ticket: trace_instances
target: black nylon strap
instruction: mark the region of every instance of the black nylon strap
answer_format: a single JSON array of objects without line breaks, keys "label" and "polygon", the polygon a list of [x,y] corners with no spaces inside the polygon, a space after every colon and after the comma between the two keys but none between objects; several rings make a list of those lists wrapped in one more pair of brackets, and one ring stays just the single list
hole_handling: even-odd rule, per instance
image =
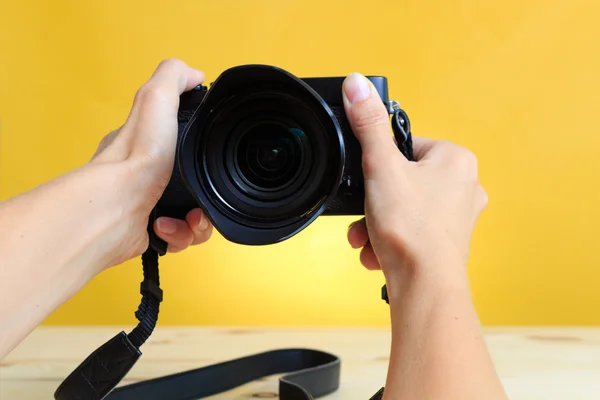
[{"label": "black nylon strap", "polygon": [[77,400],[81,399],[100,400],[105,398],[130,370],[142,354],[139,349],[153,332],[157,322],[159,310],[159,305],[162,300],[162,291],[159,286],[158,255],[154,250],[148,249],[142,256],[144,280],[141,285],[142,300],[135,314],[140,323],[127,335],[122,331],[91,354],[67,377],[57,389],[54,395],[56,400]]},{"label": "black nylon strap", "polygon": [[260,378],[282,373],[295,372],[279,379],[279,397],[284,400],[308,400],[330,394],[339,388],[340,359],[334,355],[319,351],[307,349],[281,349],[257,354],[197,369],[129,385],[117,389],[108,396],[106,400],[129,400],[133,399],[156,400],[191,400],[200,399],[224,392]]},{"label": "black nylon strap", "polygon": [[283,349],[258,354],[193,370],[149,380],[121,387],[113,390],[130,370],[141,355],[139,348],[150,336],[156,324],[158,316],[158,306],[162,298],[162,291],[159,286],[158,267],[158,254],[149,248],[142,256],[145,277],[142,286],[143,299],[136,314],[140,322],[128,336],[122,331],[94,352],[68,376],[55,393],[55,400],[131,400],[135,399],[156,400],[193,400],[208,397],[270,375],[294,372],[281,378],[279,388],[280,400],[309,400],[332,393],[339,388],[340,374],[340,359],[335,355],[320,351],[308,349]]}]

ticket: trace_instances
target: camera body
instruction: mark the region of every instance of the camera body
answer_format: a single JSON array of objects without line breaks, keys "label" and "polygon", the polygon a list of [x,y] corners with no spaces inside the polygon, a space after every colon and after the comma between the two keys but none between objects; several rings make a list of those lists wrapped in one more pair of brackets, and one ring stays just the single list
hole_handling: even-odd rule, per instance
[{"label": "camera body", "polygon": [[[217,230],[229,241],[247,245],[266,245],[280,242],[296,235],[319,216],[344,215],[364,215],[364,190],[361,147],[353,132],[345,115],[342,97],[343,77],[298,78],[277,67],[262,65],[243,65],[226,70],[208,87],[200,86],[181,95],[178,116],[178,135],[173,173],[169,183],[154,211],[153,219],[163,216],[183,219],[191,209],[200,207]],[[369,76],[383,103],[388,104],[387,78],[380,76]],[[162,255],[167,246],[150,231],[152,247]]]}]

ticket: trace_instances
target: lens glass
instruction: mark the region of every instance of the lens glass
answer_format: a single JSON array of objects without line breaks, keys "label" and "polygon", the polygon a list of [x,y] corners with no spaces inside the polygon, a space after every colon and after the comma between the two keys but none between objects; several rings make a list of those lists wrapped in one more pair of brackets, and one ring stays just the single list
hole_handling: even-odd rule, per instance
[{"label": "lens glass", "polygon": [[236,166],[242,179],[256,190],[273,191],[283,188],[290,184],[298,173],[304,157],[303,142],[306,136],[302,130],[290,127],[284,124],[273,121],[260,123],[250,127],[241,137],[235,151]]},{"label": "lens glass", "polygon": [[326,110],[307,95],[291,91],[259,90],[253,89],[251,93],[237,91],[236,96],[223,103],[210,116],[210,120],[198,143],[198,175],[203,177],[212,202],[231,219],[242,225],[264,228],[282,227],[301,222],[319,209],[336,189],[341,171],[343,150],[340,139],[340,134]]}]

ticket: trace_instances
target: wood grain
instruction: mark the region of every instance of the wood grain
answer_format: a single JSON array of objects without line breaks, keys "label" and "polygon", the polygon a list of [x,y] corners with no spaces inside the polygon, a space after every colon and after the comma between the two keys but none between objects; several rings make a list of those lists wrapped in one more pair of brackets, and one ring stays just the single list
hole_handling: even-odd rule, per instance
[{"label": "wood grain", "polygon": [[[340,390],[326,399],[367,400],[385,383],[390,342],[389,331],[385,329],[287,329],[235,328],[187,328],[159,327],[143,348],[143,357],[128,375],[123,384],[196,368],[218,362],[276,348],[305,347],[320,349],[338,354],[342,359],[342,380]],[[498,371],[511,400],[565,400],[600,399],[600,329],[586,328],[486,328],[486,339]],[[52,399],[53,392],[63,379],[92,351],[123,328],[112,327],[91,328],[43,327],[33,332],[25,341],[0,363],[0,400]],[[210,398],[227,399],[276,398],[277,377],[271,377]]]}]

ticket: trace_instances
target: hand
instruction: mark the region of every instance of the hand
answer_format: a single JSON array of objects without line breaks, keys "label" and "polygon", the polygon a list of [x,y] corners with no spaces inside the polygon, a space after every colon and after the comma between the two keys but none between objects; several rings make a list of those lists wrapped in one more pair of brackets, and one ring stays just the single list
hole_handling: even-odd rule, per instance
[{"label": "hand", "polygon": [[[69,299],[103,270],[142,254],[148,248],[149,238],[147,231],[149,215],[164,191],[172,173],[177,135],[177,115],[180,94],[201,83],[204,78],[201,72],[194,70],[177,60],[167,60],[159,65],[150,80],[139,89],[126,122],[103,140],[91,161],[85,165],[0,204],[0,225],[11,228],[0,230],[0,359],[13,348],[54,310]],[[161,219],[153,226],[158,235],[169,243],[168,251],[178,251],[190,245],[206,241],[211,235],[211,227],[206,217],[197,209],[188,214],[185,221]]]},{"label": "hand", "polygon": [[[177,132],[177,114],[181,92],[190,90],[203,82],[204,74],[187,66],[183,61],[171,59],[162,62],[149,80],[137,91],[131,112],[123,126],[107,135],[101,142],[92,159],[92,163],[129,163],[133,172],[132,178],[142,182],[141,190],[134,195],[142,201],[137,209],[134,226],[131,233],[134,237],[133,253],[128,251],[119,261],[138,255],[146,249],[148,244],[147,225],[148,217],[154,206],[162,195],[168,183],[173,169]],[[188,213],[185,221],[164,217],[159,218],[154,224],[154,230],[160,238],[167,242],[169,252],[178,252],[192,245],[203,243],[211,237],[212,227],[207,217],[197,208]]]},{"label": "hand", "polygon": [[398,273],[406,277],[406,272],[433,275],[453,276],[456,271],[446,271],[453,266],[466,266],[472,233],[477,219],[487,204],[487,196],[478,181],[477,159],[470,151],[448,142],[413,137],[415,162],[409,162],[400,152],[394,142],[387,112],[372,84],[359,74],[351,74],[343,84],[343,94],[345,109],[352,128],[361,145],[363,153],[362,165],[364,173],[366,197],[365,202],[365,218],[352,224],[348,233],[348,239],[353,248],[362,248],[360,257],[363,265],[369,269],[382,269],[389,283]]}]

